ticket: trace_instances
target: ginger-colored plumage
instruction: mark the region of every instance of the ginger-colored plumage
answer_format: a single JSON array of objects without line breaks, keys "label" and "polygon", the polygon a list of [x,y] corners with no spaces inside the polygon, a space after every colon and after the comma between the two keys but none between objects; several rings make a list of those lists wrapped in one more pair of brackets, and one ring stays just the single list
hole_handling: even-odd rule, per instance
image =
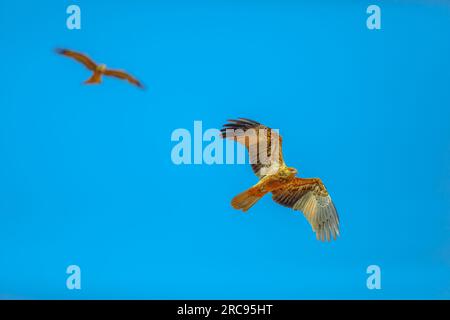
[{"label": "ginger-colored plumage", "polygon": [[252,187],[234,197],[231,203],[233,208],[246,212],[260,199],[270,191],[275,202],[292,209],[302,211],[316,233],[318,239],[325,240],[336,239],[339,234],[339,217],[329,194],[321,180],[317,178],[311,178],[307,179],[296,177],[297,172],[295,168],[286,166],[282,154],[282,139],[278,132],[267,127],[255,121],[243,118],[235,120],[230,120],[221,130],[223,138],[234,140],[244,145],[248,149],[251,167],[260,180]]}]

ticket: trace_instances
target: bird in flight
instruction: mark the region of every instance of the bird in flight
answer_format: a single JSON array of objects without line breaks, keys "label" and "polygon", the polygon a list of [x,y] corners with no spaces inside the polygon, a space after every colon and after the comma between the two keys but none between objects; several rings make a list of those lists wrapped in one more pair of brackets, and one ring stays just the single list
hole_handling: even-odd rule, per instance
[{"label": "bird in flight", "polygon": [[310,224],[318,240],[327,241],[331,238],[336,239],[339,235],[339,216],[327,190],[320,178],[296,178],[297,170],[285,164],[282,153],[282,139],[278,132],[255,121],[243,118],[235,120],[228,120],[221,130],[222,138],[232,140],[244,145],[249,153],[249,157],[252,168],[259,180],[254,186],[234,197],[231,204],[235,209],[246,212],[267,193],[271,192],[273,201],[279,204],[302,212]]},{"label": "bird in flight", "polygon": [[134,85],[143,89],[144,87],[141,82],[132,76],[128,73],[124,71],[120,70],[107,69],[105,64],[97,64],[90,58],[86,55],[81,53],[70,50],[64,49],[56,49],[57,53],[74,59],[79,62],[82,63],[85,67],[93,72],[92,76],[83,83],[88,84],[100,84],[102,81],[102,75],[110,76],[125,80]]}]

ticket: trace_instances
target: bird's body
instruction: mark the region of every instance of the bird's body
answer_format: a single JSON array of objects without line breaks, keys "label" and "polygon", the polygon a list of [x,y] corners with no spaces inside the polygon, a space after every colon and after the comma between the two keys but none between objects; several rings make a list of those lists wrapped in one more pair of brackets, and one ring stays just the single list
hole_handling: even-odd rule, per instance
[{"label": "bird's body", "polygon": [[234,208],[246,212],[259,200],[268,193],[272,193],[273,200],[282,205],[297,210],[302,211],[316,233],[318,239],[323,240],[335,239],[339,234],[339,218],[330,196],[322,181],[318,178],[302,178],[296,177],[297,172],[295,168],[286,166],[281,151],[281,137],[275,131],[252,120],[241,118],[237,120],[230,120],[222,129],[222,137],[235,140],[246,147],[250,155],[250,160],[253,170],[260,180],[252,187],[234,197],[231,203]]},{"label": "bird's body", "polygon": [[259,181],[255,186],[260,191],[261,195],[274,191],[283,186],[291,181],[295,178],[295,173],[289,169],[291,168],[284,166],[279,169],[276,173],[264,176]]},{"label": "bird's body", "polygon": [[83,64],[88,69],[93,72],[92,76],[83,83],[88,84],[101,84],[103,76],[110,76],[118,78],[123,80],[127,80],[128,82],[141,88],[143,88],[142,83],[132,76],[126,72],[121,70],[116,70],[108,69],[105,64],[97,64],[91,59],[87,55],[77,52],[65,49],[57,49],[56,51],[57,53],[65,56],[70,57]]},{"label": "bird's body", "polygon": [[234,197],[231,204],[235,209],[242,210],[245,212],[251,208],[258,200],[268,193],[276,190],[281,188],[295,178],[295,174],[286,167],[282,167],[274,174],[267,175],[261,178],[259,182],[254,185],[253,187]]}]

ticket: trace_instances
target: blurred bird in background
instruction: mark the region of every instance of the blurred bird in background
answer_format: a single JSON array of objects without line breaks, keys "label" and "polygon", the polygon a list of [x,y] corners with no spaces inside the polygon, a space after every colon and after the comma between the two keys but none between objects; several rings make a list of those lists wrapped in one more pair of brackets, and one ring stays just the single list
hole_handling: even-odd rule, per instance
[{"label": "blurred bird in background", "polygon": [[92,76],[83,83],[88,84],[100,84],[102,81],[102,76],[109,76],[125,80],[134,85],[140,88],[145,89],[141,82],[126,72],[121,70],[117,70],[107,69],[105,64],[97,64],[91,59],[87,55],[77,52],[71,50],[63,49],[56,49],[56,53],[72,58],[81,63],[88,69],[93,72]]}]

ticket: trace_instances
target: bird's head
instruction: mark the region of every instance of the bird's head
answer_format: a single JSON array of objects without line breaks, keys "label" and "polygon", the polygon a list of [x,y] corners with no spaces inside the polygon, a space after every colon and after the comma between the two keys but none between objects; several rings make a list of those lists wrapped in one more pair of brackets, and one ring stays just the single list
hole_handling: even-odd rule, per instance
[{"label": "bird's head", "polygon": [[100,64],[97,66],[97,70],[101,72],[104,72],[106,69],[106,65],[104,64]]}]

